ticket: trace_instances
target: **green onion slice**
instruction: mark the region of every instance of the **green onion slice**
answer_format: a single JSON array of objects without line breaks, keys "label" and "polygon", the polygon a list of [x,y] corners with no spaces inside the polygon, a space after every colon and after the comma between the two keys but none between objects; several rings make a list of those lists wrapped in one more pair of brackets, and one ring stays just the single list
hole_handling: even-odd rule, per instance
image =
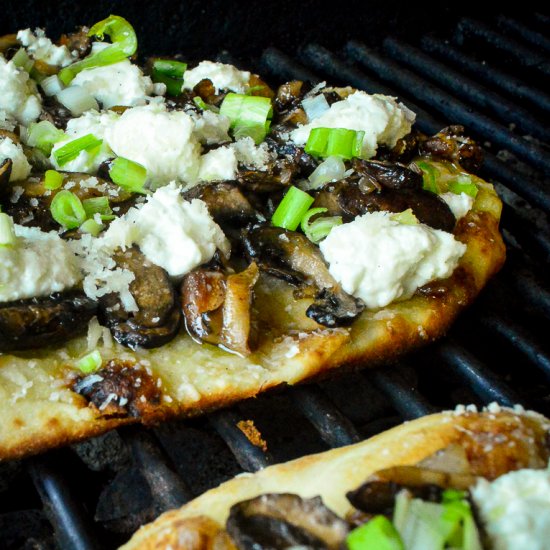
[{"label": "green onion slice", "polygon": [[90,234],[94,236],[98,236],[104,226],[100,223],[96,222],[95,219],[89,219],[83,222],[79,228],[80,233],[86,233]]},{"label": "green onion slice", "polygon": [[70,161],[75,159],[82,151],[86,151],[90,152],[94,149],[99,147],[102,143],[102,140],[97,138],[92,134],[88,134],[86,135],[71,141],[62,146],[53,152],[54,157],[59,166],[63,166]]},{"label": "green onion slice", "polygon": [[412,208],[407,209],[407,210],[397,213],[390,215],[390,219],[399,223],[407,225],[418,225],[419,221],[413,212]]},{"label": "green onion slice", "polygon": [[418,161],[414,163],[422,170],[423,174],[423,189],[427,190],[434,193],[439,194],[441,192],[437,182],[438,177],[440,173],[438,169],[434,166],[428,162],[424,161]]},{"label": "green onion slice", "polygon": [[479,190],[478,188],[469,176],[462,175],[455,180],[448,182],[448,190],[455,194],[467,193],[466,194],[474,198],[476,197]]},{"label": "green onion slice", "polygon": [[33,67],[34,62],[28,55],[24,48],[20,48],[13,56],[11,60],[15,66],[24,70],[29,73],[30,73]]},{"label": "green onion slice", "polygon": [[230,119],[231,125],[235,138],[252,137],[257,145],[262,142],[269,130],[270,122],[273,112],[271,100],[269,98],[257,96],[248,96],[244,94],[228,93],[224,99],[220,107],[220,114],[226,116]]},{"label": "green onion slice", "polygon": [[100,214],[102,220],[105,221],[111,220],[115,218],[111,209],[110,206],[108,197],[104,196],[99,197],[93,197],[88,199],[84,199],[82,202],[85,212],[88,218],[93,218],[95,214]]},{"label": "green onion slice", "polygon": [[342,128],[324,128],[320,127],[311,129],[305,148],[306,153],[319,157],[323,157],[336,156],[348,160],[352,158],[361,156],[364,135],[365,131],[359,131]]},{"label": "green onion slice", "polygon": [[29,128],[27,142],[29,146],[38,148],[45,154],[49,156],[54,145],[56,143],[62,140],[66,137],[65,133],[57,128],[50,122],[45,120],[40,122],[31,124]]},{"label": "green onion slice", "polygon": [[133,55],[137,49],[137,38],[134,30],[130,23],[122,17],[114,15],[110,15],[109,17],[93,25],[87,36],[96,36],[103,41],[105,34],[110,37],[112,44],[106,48],[90,55],[89,56],[66,67],[60,71],[59,77],[64,84],[68,85],[77,74],[85,69],[109,65],[123,60]]},{"label": "green onion slice", "polygon": [[124,189],[130,192],[145,193],[144,185],[145,185],[147,177],[147,171],[145,167],[138,163],[122,157],[118,157],[112,162],[109,174],[113,182],[114,182]]},{"label": "green onion slice", "polygon": [[208,104],[199,96],[195,96],[194,98],[193,96],[193,101],[197,107],[204,111],[209,110],[215,113],[219,113],[219,108],[213,105]]},{"label": "green onion slice", "polygon": [[370,521],[351,531],[348,535],[346,541],[348,550],[406,550],[400,535],[389,519],[384,516],[380,515],[373,517]]},{"label": "green onion slice", "polygon": [[153,76],[153,81],[163,83],[165,84],[168,95],[174,96],[178,96],[182,94],[183,79],[177,79],[161,74],[157,74],[159,75]]},{"label": "green onion slice", "polygon": [[81,371],[85,374],[90,374],[94,372],[100,368],[102,364],[102,358],[100,353],[98,350],[94,350],[94,351],[84,356],[77,361],[76,366]]},{"label": "green onion slice", "polygon": [[59,188],[62,186],[64,177],[62,174],[55,170],[48,170],[45,172],[44,185],[45,189],[54,190]]},{"label": "green onion slice", "polygon": [[272,224],[277,227],[288,229],[294,231],[296,229],[314,201],[313,197],[294,186],[291,186],[276,209],[272,217]]},{"label": "green onion slice", "polygon": [[14,223],[12,219],[9,215],[4,213],[0,213],[0,247],[13,246],[16,242],[16,237],[15,232]]},{"label": "green onion slice", "polygon": [[308,239],[317,244],[327,236],[333,228],[343,223],[341,216],[327,217],[319,217],[310,223],[309,220],[316,215],[327,211],[327,208],[315,208],[308,211],[301,220],[301,228]]},{"label": "green onion slice", "polygon": [[60,190],[54,197],[50,206],[50,210],[53,218],[61,225],[68,229],[74,229],[79,227],[86,219],[86,213],[82,204],[78,196],[67,190]]},{"label": "green onion slice", "polygon": [[153,63],[153,68],[152,75],[154,81],[156,76],[161,75],[179,80],[183,80],[183,76],[187,68],[187,64],[179,61],[166,59],[156,59]]}]

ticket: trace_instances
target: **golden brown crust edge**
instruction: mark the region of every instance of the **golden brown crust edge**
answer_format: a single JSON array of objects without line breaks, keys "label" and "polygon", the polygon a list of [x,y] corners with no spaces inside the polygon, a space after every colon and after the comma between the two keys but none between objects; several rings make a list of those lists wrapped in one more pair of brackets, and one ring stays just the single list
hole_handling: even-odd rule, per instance
[{"label": "golden brown crust edge", "polygon": [[[230,378],[227,384],[216,387],[195,385],[195,391],[199,396],[192,399],[173,399],[148,408],[141,417],[111,417],[91,408],[82,397],[72,394],[65,403],[51,403],[46,398],[10,403],[8,395],[2,396],[2,379],[0,382],[0,416],[4,419],[0,428],[0,460],[17,458],[96,435],[122,425],[134,422],[152,423],[178,416],[194,416],[254,396],[263,391],[284,384],[293,384],[328,375],[337,369],[342,370],[362,366],[374,366],[388,361],[439,338],[446,332],[458,314],[473,301],[485,284],[501,267],[505,257],[505,249],[498,227],[501,209],[500,200],[490,184],[484,184],[478,195],[472,211],[458,223],[454,236],[469,246],[454,274],[444,282],[447,291],[444,295],[435,297],[416,295],[409,300],[396,303],[378,312],[366,312],[354,324],[350,333],[343,331],[323,331],[302,340],[295,338],[294,343],[298,350],[297,356],[288,357],[288,349],[266,344],[253,360],[267,367],[258,381],[242,382],[242,375],[237,383]],[[237,370],[244,364],[233,356],[220,360],[204,348],[201,352],[209,363],[233,361]],[[9,356],[0,357],[0,372],[14,362]],[[164,366],[159,366],[155,375],[167,386]],[[156,357],[165,351],[152,351],[146,356],[154,363]],[[177,349],[184,357],[189,348]],[[220,373],[212,375],[219,379]]]},{"label": "golden brown crust edge", "polygon": [[290,492],[305,497],[321,496],[325,504],[340,515],[345,515],[351,508],[345,496],[346,492],[358,487],[368,476],[380,469],[395,465],[415,464],[439,450],[453,443],[464,447],[471,462],[474,474],[492,478],[512,470],[524,467],[545,467],[550,454],[548,440],[550,421],[539,414],[502,409],[492,412],[445,412],[424,417],[398,426],[360,443],[301,458],[287,463],[272,466],[254,474],[241,475],[205,493],[177,510],[167,512],[151,523],[139,529],[122,550],[148,550],[166,548],[177,550],[204,547],[186,545],[192,533],[214,533],[224,524],[231,506],[240,501],[268,492]]}]

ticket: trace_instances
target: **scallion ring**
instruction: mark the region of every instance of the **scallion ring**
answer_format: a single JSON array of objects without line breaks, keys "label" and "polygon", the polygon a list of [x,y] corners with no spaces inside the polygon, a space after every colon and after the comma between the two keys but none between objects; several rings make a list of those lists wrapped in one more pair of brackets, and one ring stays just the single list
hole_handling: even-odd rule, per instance
[{"label": "scallion ring", "polygon": [[296,230],[302,219],[314,201],[314,198],[294,186],[291,186],[276,209],[272,217],[272,224],[277,227],[288,229],[293,231]]},{"label": "scallion ring", "polygon": [[416,161],[415,164],[422,170],[423,174],[423,189],[427,190],[434,193],[439,194],[440,190],[437,181],[439,174],[439,170],[434,166],[428,162],[424,161]]},{"label": "scallion ring", "polygon": [[57,189],[61,187],[63,183],[64,176],[60,173],[55,170],[48,170],[45,172],[44,183],[44,188],[49,190],[53,190]]},{"label": "scallion ring", "polygon": [[95,350],[90,353],[84,356],[77,361],[76,367],[85,374],[90,374],[96,371],[101,367],[102,363],[102,358],[100,352],[97,350]]},{"label": "scallion ring", "polygon": [[67,190],[60,190],[54,197],[51,203],[50,208],[51,213],[54,220],[67,229],[73,229],[77,228],[85,221],[87,216],[81,201],[76,195]]},{"label": "scallion ring", "polygon": [[109,200],[107,196],[95,197],[82,200],[83,207],[88,218],[93,218],[97,214],[101,215],[101,220],[106,221],[114,219],[115,217],[110,207]]},{"label": "scallion ring", "polygon": [[144,185],[145,185],[147,177],[147,171],[145,167],[138,163],[122,157],[117,157],[112,162],[109,174],[113,182],[114,182],[127,191],[139,193],[145,193]]},{"label": "scallion ring", "polygon": [[305,146],[306,153],[319,157],[325,158],[331,156],[336,156],[348,160],[355,157],[361,157],[362,151],[363,139],[366,132],[342,128],[329,128],[319,127],[311,130]]},{"label": "scallion ring", "polygon": [[326,212],[327,208],[315,208],[308,211],[303,217],[300,224],[302,230],[308,239],[314,243],[317,244],[327,236],[333,228],[343,223],[341,216],[327,217],[320,217],[311,222],[309,220],[314,216]]}]

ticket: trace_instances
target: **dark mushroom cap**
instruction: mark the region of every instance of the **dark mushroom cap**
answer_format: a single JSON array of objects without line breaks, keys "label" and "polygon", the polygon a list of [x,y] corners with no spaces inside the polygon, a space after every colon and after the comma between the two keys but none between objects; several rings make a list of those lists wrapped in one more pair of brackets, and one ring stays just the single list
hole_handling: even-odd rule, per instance
[{"label": "dark mushroom cap", "polygon": [[311,549],[338,549],[345,539],[349,531],[349,525],[325,506],[320,497],[306,499],[293,494],[265,494],[232,506],[226,526],[227,530],[239,549],[244,550],[272,549],[276,550],[289,548],[293,546],[304,546]]}]

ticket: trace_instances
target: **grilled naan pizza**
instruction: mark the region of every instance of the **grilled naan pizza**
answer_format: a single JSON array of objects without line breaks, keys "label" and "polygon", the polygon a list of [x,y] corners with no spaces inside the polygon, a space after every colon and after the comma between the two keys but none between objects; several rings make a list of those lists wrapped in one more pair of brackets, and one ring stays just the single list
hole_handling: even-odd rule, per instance
[{"label": "grilled naan pizza", "polygon": [[113,15],[89,29],[83,28],[52,43],[40,29],[25,29],[0,41],[0,459],[19,457],[97,434],[131,422],[153,423],[170,417],[198,415],[284,384],[293,384],[350,368],[384,364],[441,336],[502,265],[506,251],[498,228],[502,204],[491,185],[474,174],[481,164],[481,149],[456,125],[431,137],[413,130],[414,114],[394,98],[355,90],[293,81],[272,89],[260,77],[226,64],[204,61],[188,65],[179,58],[151,58],[142,65],[135,63],[137,40],[130,23]]},{"label": "grilled naan pizza", "polygon": [[242,474],[201,495],[177,510],[170,511],[138,530],[123,549],[163,549],[182,550],[271,548],[319,548],[360,550],[413,549],[431,550],[449,548],[461,550],[491,548],[502,550],[521,548],[544,549],[548,542],[550,520],[549,421],[539,414],[491,406],[481,413],[466,409],[430,415],[401,425],[363,442],[272,466],[254,474]]}]

